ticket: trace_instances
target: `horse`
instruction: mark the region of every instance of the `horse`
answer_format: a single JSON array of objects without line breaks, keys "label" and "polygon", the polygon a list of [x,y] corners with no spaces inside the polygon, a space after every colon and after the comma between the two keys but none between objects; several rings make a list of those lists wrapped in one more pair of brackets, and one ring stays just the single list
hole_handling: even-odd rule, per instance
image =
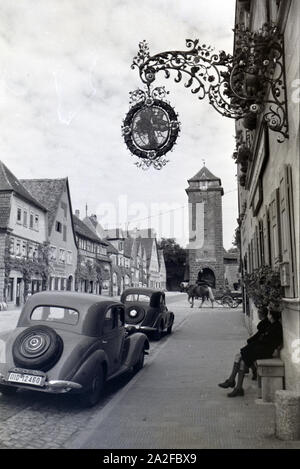
[{"label": "horse", "polygon": [[194,299],[197,298],[201,298],[202,301],[199,307],[200,308],[201,308],[205,300],[209,300],[210,299],[212,308],[213,308],[214,299],[210,298],[210,296],[209,290],[207,286],[205,285],[190,285],[187,290],[188,298],[189,303],[191,304],[191,308],[193,308],[194,304]]}]

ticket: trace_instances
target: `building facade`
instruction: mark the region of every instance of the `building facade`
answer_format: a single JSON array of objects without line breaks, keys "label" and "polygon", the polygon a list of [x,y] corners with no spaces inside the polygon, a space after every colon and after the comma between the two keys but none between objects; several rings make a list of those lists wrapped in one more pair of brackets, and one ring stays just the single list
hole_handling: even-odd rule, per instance
[{"label": "building facade", "polygon": [[107,243],[99,238],[95,232],[91,229],[77,216],[73,215],[74,226],[78,248],[78,259],[76,271],[76,291],[109,296],[111,295],[111,261],[107,252]]},{"label": "building facade", "polygon": [[[243,276],[253,273],[263,266],[269,266],[273,272],[279,272],[283,296],[282,322],[284,335],[284,345],[281,356],[285,364],[285,385],[288,390],[300,391],[300,366],[297,349],[300,339],[299,271],[300,261],[300,229],[299,224],[300,202],[299,165],[300,157],[299,134],[299,76],[300,38],[299,32],[300,2],[296,0],[254,0],[245,2],[236,1],[236,24],[243,25],[252,32],[260,30],[266,24],[276,25],[283,39],[278,41],[276,47],[283,53],[281,63],[276,65],[273,80],[282,66],[286,84],[281,108],[288,120],[288,135],[283,138],[279,132],[281,123],[276,120],[276,125],[270,126],[262,114],[258,114],[255,124],[251,127],[245,120],[238,120],[236,126],[237,150],[236,150],[239,180],[239,228]],[[249,297],[246,311],[249,328],[254,329],[258,319],[254,302]],[[273,37],[268,46],[270,56],[278,52],[272,51]],[[270,87],[265,94],[266,99],[272,99]]]},{"label": "building facade", "polygon": [[24,303],[29,295],[46,288],[48,275],[47,248],[47,237],[48,224],[47,209],[35,198],[29,193],[23,185],[1,161],[0,164],[0,303],[19,306]]},{"label": "building facade", "polygon": [[47,288],[51,290],[64,290],[75,291],[75,273],[77,265],[77,248],[73,223],[71,199],[68,181],[67,177],[61,179],[22,179],[21,182],[30,193],[41,203],[47,208],[48,222],[48,233],[47,240],[49,244],[49,280]]}]

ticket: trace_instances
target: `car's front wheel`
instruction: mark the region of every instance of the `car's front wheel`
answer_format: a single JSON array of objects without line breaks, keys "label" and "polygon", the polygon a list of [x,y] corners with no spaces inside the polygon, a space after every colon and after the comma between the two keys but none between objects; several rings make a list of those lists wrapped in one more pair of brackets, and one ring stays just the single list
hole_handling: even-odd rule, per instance
[{"label": "car's front wheel", "polygon": [[159,324],[156,330],[153,335],[154,340],[159,341],[162,337],[163,331],[163,327],[162,323],[159,323]]},{"label": "car's front wheel", "polygon": [[144,349],[142,349],[139,356],[138,360],[134,366],[133,367],[133,372],[134,374],[141,370],[143,368],[144,364],[144,359],[145,353]]},{"label": "car's front wheel", "polygon": [[174,321],[173,319],[172,319],[170,324],[167,329],[167,333],[170,334],[172,333],[172,329]]},{"label": "car's front wheel", "polygon": [[99,401],[103,393],[104,385],[104,375],[103,368],[100,368],[102,369],[96,371],[93,375],[91,379],[90,386],[89,390],[82,394],[80,397],[81,404],[85,407],[91,407],[97,404]]}]

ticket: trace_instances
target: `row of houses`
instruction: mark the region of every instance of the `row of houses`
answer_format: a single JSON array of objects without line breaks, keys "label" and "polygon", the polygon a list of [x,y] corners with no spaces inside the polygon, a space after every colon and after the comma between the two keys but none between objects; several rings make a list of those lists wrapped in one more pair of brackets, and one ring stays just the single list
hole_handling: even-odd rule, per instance
[{"label": "row of houses", "polygon": [[166,273],[163,252],[159,249],[155,234],[152,229],[146,230],[124,231],[120,229],[104,230],[94,214],[81,219],[78,209],[73,214],[68,179],[18,179],[7,167],[4,163],[0,162],[0,301],[17,306],[22,304],[28,296],[42,290],[64,290],[85,292],[110,296],[120,295],[125,288],[132,286],[145,286],[166,289]]}]

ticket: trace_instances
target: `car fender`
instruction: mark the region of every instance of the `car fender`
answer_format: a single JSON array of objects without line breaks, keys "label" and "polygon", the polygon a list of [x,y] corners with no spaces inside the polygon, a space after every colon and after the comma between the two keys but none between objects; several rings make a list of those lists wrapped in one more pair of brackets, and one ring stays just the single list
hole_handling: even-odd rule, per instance
[{"label": "car fender", "polygon": [[135,364],[142,350],[149,350],[150,346],[149,340],[145,334],[137,332],[127,337],[129,344],[127,356],[124,363],[129,368]]},{"label": "car fender", "polygon": [[168,317],[167,322],[168,322],[167,326],[171,325],[174,322],[175,316],[173,312],[169,311],[168,313]]},{"label": "car fender", "polygon": [[106,354],[103,350],[96,350],[95,352],[88,356],[84,363],[83,362],[73,376],[71,380],[82,385],[85,389],[89,386],[90,382],[90,378],[93,374],[96,368],[100,368],[102,366],[104,369],[104,373],[106,377],[107,371],[107,366],[108,366]]},{"label": "car fender", "polygon": [[164,320],[162,312],[161,314],[160,312],[156,319],[153,325],[153,327],[157,328],[160,322],[164,323],[163,324],[163,328],[164,330],[167,326],[167,325]]}]

